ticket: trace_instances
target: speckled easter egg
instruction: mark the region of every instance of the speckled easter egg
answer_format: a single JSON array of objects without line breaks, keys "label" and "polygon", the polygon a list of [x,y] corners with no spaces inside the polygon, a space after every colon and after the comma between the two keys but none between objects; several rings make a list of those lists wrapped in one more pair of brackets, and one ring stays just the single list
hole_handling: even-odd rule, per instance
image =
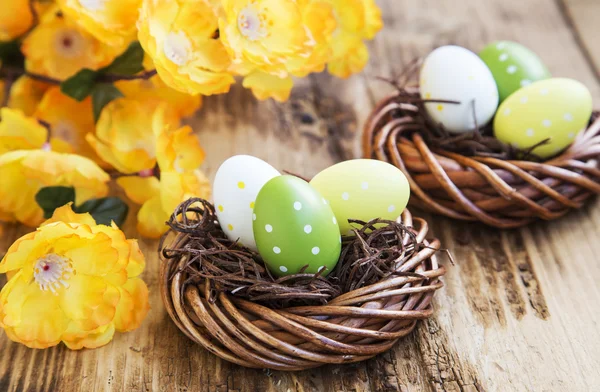
[{"label": "speckled easter egg", "polygon": [[[498,91],[492,73],[482,60],[474,53],[464,48],[457,46],[444,46],[434,50],[426,57],[420,72],[420,93],[422,99],[429,99],[458,101],[460,104],[437,102],[425,103],[426,111],[435,123],[442,124],[449,132],[460,133],[475,130],[475,117],[480,127],[488,123],[495,113],[498,103]],[[473,114],[473,105],[475,105],[475,116]]]},{"label": "speckled easter egg", "polygon": [[400,215],[407,205],[410,193],[409,184],[404,174],[397,167],[382,161],[367,159],[355,159],[336,164],[320,172],[309,182],[328,202],[337,218],[341,234],[346,235],[352,235],[351,227],[358,227],[349,223],[348,219],[356,219],[366,221],[376,218],[394,220]]},{"label": "speckled easter egg", "polygon": [[213,198],[217,216],[222,229],[231,240],[239,240],[243,245],[256,250],[256,246],[252,226],[252,216],[256,198],[261,188],[272,178],[281,174],[269,164],[258,158],[246,155],[238,155],[229,158],[220,166],[216,174],[213,186]]},{"label": "speckled easter egg", "polygon": [[259,192],[254,209],[253,226],[258,251],[269,268],[275,274],[280,276],[298,273],[304,265],[308,265],[306,273],[315,273],[326,266],[325,275],[334,268],[339,258],[341,249],[341,239],[337,222],[332,210],[319,193],[305,181],[297,177],[285,175],[271,179]]},{"label": "speckled easter egg", "polygon": [[577,134],[588,124],[592,111],[592,98],[588,89],[578,81],[564,78],[554,78],[536,82],[517,91],[507,98],[500,106],[494,121],[494,132],[497,139],[521,149],[526,149],[550,137],[549,143],[535,148],[532,152],[543,158],[548,158],[559,153],[573,142]]},{"label": "speckled easter egg", "polygon": [[490,44],[483,49],[479,54],[481,58],[490,69],[496,82],[501,102],[514,92],[536,81],[547,79],[551,77],[550,73],[539,57],[533,52],[524,46],[518,43],[509,41],[499,41]]}]

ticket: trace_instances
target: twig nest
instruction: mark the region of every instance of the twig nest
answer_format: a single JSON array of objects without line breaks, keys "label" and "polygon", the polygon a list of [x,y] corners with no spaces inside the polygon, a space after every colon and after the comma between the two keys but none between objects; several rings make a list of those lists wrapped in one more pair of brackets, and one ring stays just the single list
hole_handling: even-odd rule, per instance
[{"label": "twig nest", "polygon": [[418,320],[430,317],[433,311],[431,301],[435,291],[443,286],[439,279],[446,271],[438,263],[436,251],[440,249],[439,239],[426,240],[428,225],[423,219],[413,217],[407,209],[396,221],[378,219],[368,222],[355,222],[354,237],[344,237],[339,262],[326,278],[322,273],[307,273],[303,270],[296,274],[276,278],[270,273],[258,253],[229,239],[218,223],[213,205],[204,200],[195,198],[180,204],[168,223],[171,229],[162,239],[160,249],[162,260],[160,282],[161,293],[168,313],[179,328],[190,338],[218,356],[246,367],[297,370],[312,368],[329,363],[346,363],[364,360],[387,350],[399,339],[412,331]]},{"label": "twig nest", "polygon": [[492,135],[491,124],[478,132],[453,136],[434,124],[426,114],[418,88],[399,88],[397,93],[382,100],[375,108],[365,125],[363,139],[364,157],[376,158],[393,164],[402,170],[409,180],[411,191],[410,205],[460,220],[479,221],[498,228],[511,228],[523,226],[537,219],[551,220],[562,216],[572,209],[581,208],[592,195],[600,193],[600,170],[598,163],[600,152],[600,127],[599,112],[594,112],[586,129],[578,133],[570,147],[557,156],[543,162],[531,152],[544,142],[524,150],[519,150],[496,139]]}]

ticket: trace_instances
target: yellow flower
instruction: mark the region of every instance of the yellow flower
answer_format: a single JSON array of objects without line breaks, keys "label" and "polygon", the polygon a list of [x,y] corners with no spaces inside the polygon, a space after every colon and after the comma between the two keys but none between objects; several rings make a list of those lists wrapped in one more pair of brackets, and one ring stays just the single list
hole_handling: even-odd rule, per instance
[{"label": "yellow flower", "polygon": [[47,139],[47,130],[34,119],[27,117],[19,110],[4,107],[0,109],[0,154],[15,150],[36,149],[41,148]]},{"label": "yellow flower", "polygon": [[33,21],[33,16],[29,4],[29,0],[2,0],[2,10],[0,13],[0,41],[10,41],[26,32],[30,27]]},{"label": "yellow flower", "polygon": [[282,78],[264,72],[256,71],[244,77],[243,82],[243,86],[252,90],[255,97],[260,100],[264,100],[269,98],[273,98],[280,102],[284,102],[289,98],[293,85],[293,81],[291,77]]},{"label": "yellow flower", "polygon": [[125,234],[115,226],[98,225],[89,214],[76,214],[67,205],[56,210],[53,217],[35,231],[20,238],[10,247],[0,264],[0,273],[7,273],[9,280],[0,293],[0,324],[10,339],[32,348],[47,348],[63,342],[71,349],[94,348],[107,344],[112,338],[115,331],[125,332],[138,328],[149,310],[147,285],[138,277],[145,267],[145,260],[136,241],[126,239]]},{"label": "yellow flower", "polygon": [[136,32],[135,23],[138,16],[138,11],[141,4],[141,0],[95,0],[91,1],[71,0],[58,0],[58,4],[66,15],[77,22],[80,27],[107,45],[123,47],[134,39]]},{"label": "yellow flower", "polygon": [[231,62],[221,40],[217,38],[218,33],[217,18],[210,3],[203,0],[143,0],[140,16],[137,24],[139,40],[144,49],[151,57],[160,76],[168,86],[180,91],[195,95],[199,94],[208,95],[227,92],[235,80],[228,70]]},{"label": "yellow flower", "polygon": [[126,174],[136,173],[145,170],[152,169],[156,163],[156,140],[154,127],[161,129],[167,124],[178,124],[179,119],[165,113],[165,106],[159,106],[147,105],[142,102],[128,98],[120,98],[112,101],[104,107],[96,125],[96,132],[87,134],[86,139],[101,158],[119,171]]},{"label": "yellow flower", "polygon": [[178,204],[191,197],[196,196],[206,198],[210,197],[210,186],[207,178],[198,168],[204,160],[205,154],[192,130],[189,126],[185,126],[175,131],[163,130],[157,137],[157,158],[160,171],[160,180],[155,177],[146,177],[130,176],[117,178],[117,182],[124,190],[127,196],[133,201],[142,205],[138,213],[138,220],[137,229],[144,237],[159,238],[168,228],[165,223]]},{"label": "yellow flower", "polygon": [[383,24],[381,17],[381,12],[373,0],[323,0],[331,4],[334,8],[338,23],[338,27],[333,33],[331,44],[333,52],[332,57],[328,64],[328,68],[329,72],[336,76],[344,78],[361,71],[368,61],[369,56],[367,48],[363,41],[365,39],[372,39],[378,31],[382,28]]},{"label": "yellow flower", "polygon": [[168,110],[172,110],[174,116],[181,117],[186,117],[191,115],[199,109],[202,103],[202,97],[199,95],[194,96],[180,92],[169,87],[161,80],[159,76],[155,76],[148,80],[142,80],[120,81],[114,84],[127,98],[131,98],[141,102],[148,107],[156,107],[163,103],[167,104]]},{"label": "yellow flower", "polygon": [[12,85],[10,93],[8,105],[9,107],[22,110],[25,115],[32,116],[43,96],[51,85],[43,82],[37,81],[25,76],[22,76]]},{"label": "yellow flower", "polygon": [[21,48],[26,58],[26,69],[31,72],[38,73],[61,80],[70,77],[82,68],[98,69],[109,64],[116,56],[122,52],[123,48],[110,47],[102,43],[80,28],[73,22],[61,14],[57,8],[52,11],[48,11],[41,19],[40,23],[25,39]]},{"label": "yellow flower", "polygon": [[223,16],[219,18],[219,30],[221,39],[232,57],[234,63],[239,63],[248,68],[256,67],[265,72],[276,74],[282,78],[287,77],[287,72],[286,62],[292,57],[309,57],[316,43],[304,23],[302,6],[294,0],[223,0]]},{"label": "yellow flower", "polygon": [[33,116],[46,122],[51,126],[51,133],[54,138],[60,139],[70,146],[72,150],[78,154],[91,159],[101,166],[107,167],[108,165],[98,157],[94,150],[85,139],[86,134],[94,131],[95,127],[91,99],[89,97],[84,100],[79,102],[63,94],[58,86],[49,89],[44,96]]},{"label": "yellow flower", "polygon": [[[0,108],[0,155],[9,151],[38,149],[43,148],[47,140],[47,129],[40,124],[36,119],[25,116],[19,109],[5,108]],[[62,152],[70,152],[71,148],[68,144],[56,138],[50,139],[50,146],[52,150]]]},{"label": "yellow flower", "polygon": [[11,220],[16,220],[30,226],[36,226],[43,221],[43,210],[36,204],[35,195],[42,187],[53,186],[71,186],[75,188],[76,194],[76,206],[87,200],[105,196],[108,191],[107,183],[110,179],[108,175],[91,160],[77,155],[40,150],[17,150],[0,155],[0,215]]}]

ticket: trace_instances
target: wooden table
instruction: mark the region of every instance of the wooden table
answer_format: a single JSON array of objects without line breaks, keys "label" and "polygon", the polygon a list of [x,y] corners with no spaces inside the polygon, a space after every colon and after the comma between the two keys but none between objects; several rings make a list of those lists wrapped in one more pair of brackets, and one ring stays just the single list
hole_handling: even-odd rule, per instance
[{"label": "wooden table", "polygon": [[[596,199],[587,207],[556,222],[534,224],[521,230],[497,231],[475,223],[462,223],[423,213],[444,245],[452,251],[458,265],[449,268],[444,287],[435,297],[435,318],[422,324],[389,352],[361,364],[328,367],[296,373],[272,372],[245,369],[220,360],[186,338],[169,319],[159,298],[157,241],[140,240],[148,265],[143,276],[150,288],[152,310],[140,329],[126,334],[118,334],[111,343],[101,349],[72,352],[62,346],[41,351],[10,342],[3,333],[0,337],[0,390],[69,391],[141,391],[365,391],[597,391],[600,384],[600,291],[595,280],[600,277],[600,203]],[[209,156],[204,169],[212,176],[222,160],[238,152],[259,156],[277,167],[310,176],[337,161],[359,156],[361,127],[374,102],[392,90],[374,77],[392,75],[417,56],[423,56],[436,46],[453,43],[477,50],[494,39],[518,40],[538,53],[556,76],[574,77],[590,87],[598,108],[600,104],[600,52],[598,19],[600,6],[599,0],[380,0],[386,27],[370,45],[371,61],[364,73],[340,81],[325,74],[312,76],[299,82],[289,103],[259,102],[238,85],[228,95],[208,98],[193,123]],[[21,226],[5,226],[5,235],[0,241],[0,253],[28,229]],[[139,237],[134,228],[137,207],[132,208],[125,230],[129,237]]]}]

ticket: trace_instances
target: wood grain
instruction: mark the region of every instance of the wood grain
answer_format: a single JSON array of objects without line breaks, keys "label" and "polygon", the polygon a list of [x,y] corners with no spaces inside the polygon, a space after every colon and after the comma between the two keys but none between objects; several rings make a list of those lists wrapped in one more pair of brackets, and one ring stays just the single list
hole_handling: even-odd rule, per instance
[{"label": "wood grain", "polygon": [[[151,289],[151,313],[138,331],[117,335],[111,344],[99,349],[72,352],[61,346],[43,351],[27,349],[0,335],[0,390],[6,391],[350,391],[589,391],[600,385],[600,318],[598,310],[600,291],[596,283],[600,276],[600,204],[596,201],[585,208],[551,224],[541,222],[516,231],[498,231],[473,223],[462,223],[431,215],[425,215],[441,242],[452,251],[457,262],[445,278],[446,287],[435,297],[436,316],[386,353],[364,363],[344,366],[328,366],[310,371],[290,373],[249,370],[225,362],[199,348],[178,331],[165,312],[158,293],[157,241],[140,240],[148,266],[143,276]],[[596,102],[600,102],[599,64],[600,54],[596,36],[598,7],[596,0],[459,0],[380,0],[386,27],[370,46],[372,58],[364,73],[343,81],[321,74],[300,81],[289,103],[258,102],[238,85],[229,95],[206,98],[204,108],[190,121],[200,136],[209,157],[204,169],[212,176],[222,160],[236,153],[247,153],[266,159],[277,167],[310,177],[334,162],[360,155],[360,129],[374,103],[392,90],[373,77],[392,75],[413,59],[442,44],[454,43],[478,50],[495,38],[517,40],[539,53],[555,76],[574,77],[589,86]],[[16,225],[5,225],[0,244],[0,254],[27,229]],[[138,208],[133,207],[124,229],[129,237],[136,237],[134,218]]]}]

